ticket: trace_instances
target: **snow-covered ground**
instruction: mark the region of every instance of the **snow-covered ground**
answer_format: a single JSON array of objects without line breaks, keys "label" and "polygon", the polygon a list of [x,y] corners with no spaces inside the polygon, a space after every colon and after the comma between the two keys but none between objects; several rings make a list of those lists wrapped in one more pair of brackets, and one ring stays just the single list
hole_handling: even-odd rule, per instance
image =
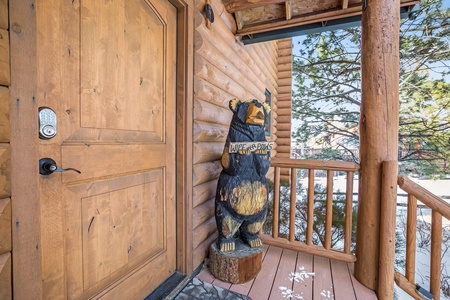
[{"label": "snow-covered ground", "polygon": [[[416,259],[416,282],[429,291],[429,277],[430,251],[429,247],[417,248]],[[415,178],[410,178],[415,182],[439,197],[444,198],[442,199],[450,204],[450,180],[426,180]],[[403,225],[406,219],[406,207],[398,206],[397,211],[397,230],[401,233],[405,232]],[[345,192],[346,188],[346,176],[335,176],[333,182],[333,192]],[[443,253],[442,262],[444,266],[443,272],[450,275],[450,248],[446,253],[443,245]],[[429,224],[431,221],[431,210],[427,209],[420,209],[418,220]],[[396,287],[397,300],[407,300],[414,299],[400,289]],[[406,193],[398,187],[398,194],[397,203],[407,204],[407,197]],[[356,203],[358,199],[358,178],[356,175],[353,181],[353,199]],[[404,242],[398,249],[397,260],[401,261],[405,259]],[[315,183],[326,186],[326,177],[315,177]],[[450,226],[450,220],[443,218],[443,226]],[[301,181],[303,187],[306,188],[308,179],[304,177]],[[404,274],[404,270],[401,264],[396,266],[397,270]],[[450,297],[445,297],[441,292],[441,299],[450,300]],[[420,237],[418,234],[418,246]]]}]

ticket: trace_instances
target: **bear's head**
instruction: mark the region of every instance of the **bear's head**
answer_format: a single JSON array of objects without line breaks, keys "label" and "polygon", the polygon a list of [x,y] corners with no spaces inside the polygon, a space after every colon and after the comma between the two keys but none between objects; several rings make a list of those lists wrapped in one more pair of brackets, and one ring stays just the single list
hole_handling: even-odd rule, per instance
[{"label": "bear's head", "polygon": [[242,102],[238,99],[234,99],[229,101],[229,109],[233,112],[233,120],[243,124],[250,125],[256,125],[262,127],[264,127],[269,115],[270,109],[269,105],[260,103],[257,99],[252,99]]}]

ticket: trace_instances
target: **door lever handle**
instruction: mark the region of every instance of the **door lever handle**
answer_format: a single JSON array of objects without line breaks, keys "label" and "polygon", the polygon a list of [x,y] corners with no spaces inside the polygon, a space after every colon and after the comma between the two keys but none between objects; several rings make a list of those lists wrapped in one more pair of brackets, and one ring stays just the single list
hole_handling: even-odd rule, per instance
[{"label": "door lever handle", "polygon": [[43,158],[39,160],[39,173],[42,175],[49,175],[55,172],[60,172],[73,171],[78,173],[80,174],[82,173],[78,170],[74,168],[65,168],[67,169],[60,168],[52,158]]}]

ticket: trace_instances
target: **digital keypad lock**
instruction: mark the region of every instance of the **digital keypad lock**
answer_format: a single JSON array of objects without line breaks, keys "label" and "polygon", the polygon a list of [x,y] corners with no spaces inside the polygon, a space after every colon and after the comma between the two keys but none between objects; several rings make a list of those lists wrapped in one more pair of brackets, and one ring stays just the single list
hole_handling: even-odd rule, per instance
[{"label": "digital keypad lock", "polygon": [[45,139],[50,139],[54,137],[57,133],[57,117],[55,112],[51,109],[47,107],[41,107],[39,110],[39,134],[40,138]]}]

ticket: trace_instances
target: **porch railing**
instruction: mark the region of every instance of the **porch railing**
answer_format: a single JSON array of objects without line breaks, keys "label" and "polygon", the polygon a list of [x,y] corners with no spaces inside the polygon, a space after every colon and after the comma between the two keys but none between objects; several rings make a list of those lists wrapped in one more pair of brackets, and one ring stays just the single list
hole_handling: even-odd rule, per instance
[{"label": "porch railing", "polygon": [[[356,258],[351,252],[353,201],[353,183],[354,173],[360,169],[359,165],[351,162],[323,161],[281,158],[276,158],[271,160],[271,165],[275,168],[274,185],[272,235],[261,234],[263,241],[267,244],[329,258],[347,262],[355,262]],[[398,175],[397,180],[398,186],[407,193],[406,248],[406,257],[405,274],[394,272],[393,259],[382,259],[385,263],[380,265],[380,276],[386,284],[381,283],[378,287],[378,293],[392,289],[394,285],[387,284],[386,279],[390,279],[392,284],[394,280],[400,288],[416,299],[424,299],[417,292],[415,282],[416,264],[417,210],[419,201],[431,210],[431,242],[430,265],[430,284],[429,289],[435,300],[440,300],[441,278],[442,218],[444,217],[450,220],[450,205],[440,198],[412,181],[406,176]],[[331,247],[333,207],[333,176],[336,171],[346,173],[345,210],[344,244],[343,249],[335,249]],[[382,209],[389,210],[389,213],[382,213],[382,223],[380,243],[385,245],[380,245],[380,258],[385,252],[394,255],[394,248],[396,221],[395,213],[397,190],[386,183],[383,174],[382,190],[382,198],[389,201],[383,201]],[[326,182],[326,209],[324,242],[319,245],[313,243],[313,235],[315,198],[320,192],[315,191],[315,170],[323,170],[327,173]],[[306,227],[305,242],[296,239],[297,170],[308,170]],[[280,169],[290,169],[289,230],[287,235],[280,234]],[[397,161],[383,163],[383,169],[397,170]],[[392,233],[384,234],[385,230]],[[386,239],[390,243],[383,243]],[[386,174],[393,173],[387,170]],[[389,214],[393,214],[390,218]]]},{"label": "porch railing", "polygon": [[429,290],[434,296],[435,300],[440,300],[441,278],[441,260],[442,238],[442,218],[444,217],[450,220],[450,205],[437,196],[428,191],[405,176],[399,175],[398,180],[399,187],[408,194],[406,229],[406,256],[405,275],[395,271],[395,281],[400,288],[416,299],[423,299],[416,291],[415,278],[416,268],[415,264],[416,260],[416,245],[417,223],[417,201],[421,202],[432,211],[431,218],[431,242],[430,265],[430,283]]},{"label": "porch railing", "polygon": [[[268,244],[338,260],[346,262],[355,262],[356,258],[351,252],[353,197],[353,179],[355,171],[359,170],[359,165],[351,162],[329,161],[303,160],[284,158],[276,158],[271,160],[271,164],[275,169],[274,183],[273,220],[272,235],[262,235],[263,241]],[[333,202],[333,176],[335,171],[346,172],[347,178],[346,183],[344,241],[343,249],[335,249],[331,247],[332,232]],[[315,185],[314,180],[315,174],[315,170],[325,170],[327,174],[325,232],[323,245],[318,245],[313,243],[314,210],[315,206]],[[308,170],[307,206],[306,229],[306,236],[304,242],[296,240],[295,233],[296,228],[297,174],[298,169]],[[279,235],[280,195],[280,169],[291,169],[290,182],[289,228],[289,233],[287,237],[283,237]]]}]

